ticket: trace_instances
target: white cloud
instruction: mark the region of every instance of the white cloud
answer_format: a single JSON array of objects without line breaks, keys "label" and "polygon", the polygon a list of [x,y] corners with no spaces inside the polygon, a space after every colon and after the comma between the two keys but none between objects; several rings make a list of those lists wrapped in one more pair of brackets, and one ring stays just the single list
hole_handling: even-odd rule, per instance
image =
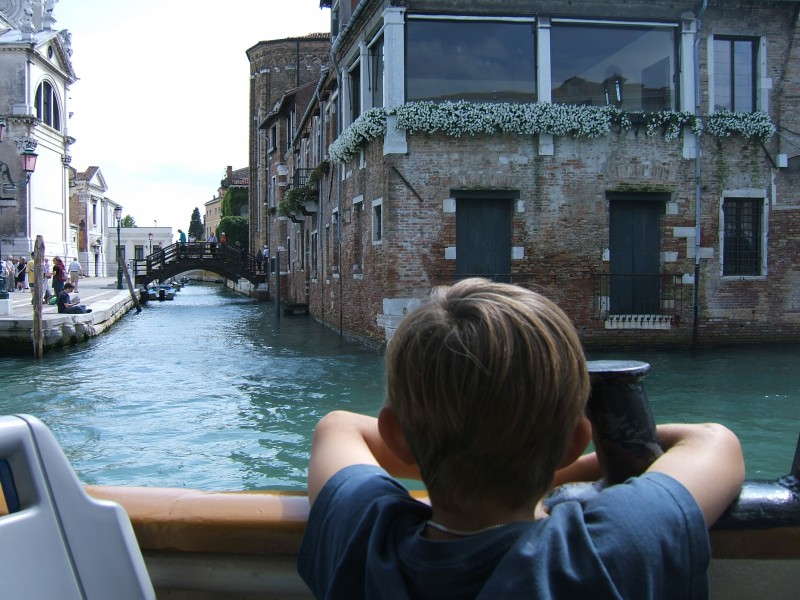
[{"label": "white cloud", "polygon": [[249,69],[246,50],[261,41],[329,31],[330,10],[320,10],[318,0],[230,0],[217,4],[148,0],[127,3],[104,0],[61,0],[55,7],[56,28],[69,30],[72,34],[73,66],[79,79],[70,90],[67,111],[75,113],[68,123],[68,133],[78,140],[71,148],[72,166],[81,171],[92,165],[99,166],[109,187],[107,194],[143,227],[157,220],[159,225],[186,229],[195,206],[203,213],[203,204],[214,196],[227,164],[237,168],[248,167]]}]

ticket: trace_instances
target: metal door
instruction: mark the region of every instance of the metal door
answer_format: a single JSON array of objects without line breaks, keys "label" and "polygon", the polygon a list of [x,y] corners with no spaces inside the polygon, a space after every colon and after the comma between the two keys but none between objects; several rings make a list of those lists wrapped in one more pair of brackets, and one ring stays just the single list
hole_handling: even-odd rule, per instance
[{"label": "metal door", "polygon": [[486,199],[458,198],[456,202],[456,273],[459,278],[471,276],[483,276],[497,281],[510,282],[511,258],[511,199]]},{"label": "metal door", "polygon": [[660,314],[660,217],[664,209],[664,203],[655,201],[612,200],[610,210],[610,270],[611,274],[610,305],[610,314]]}]

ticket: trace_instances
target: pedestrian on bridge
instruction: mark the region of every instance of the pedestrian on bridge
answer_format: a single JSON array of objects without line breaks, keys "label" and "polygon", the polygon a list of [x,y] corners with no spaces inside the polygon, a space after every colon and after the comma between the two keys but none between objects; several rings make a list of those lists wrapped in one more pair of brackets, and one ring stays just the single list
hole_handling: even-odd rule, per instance
[{"label": "pedestrian on bridge", "polygon": [[218,240],[216,236],[213,231],[212,231],[210,235],[207,240],[209,244],[210,250],[212,257],[214,256],[216,252],[217,242]]},{"label": "pedestrian on bridge", "polygon": [[178,229],[179,236],[179,240],[178,257],[179,258],[186,253],[186,244],[187,238],[185,233],[180,229]]}]

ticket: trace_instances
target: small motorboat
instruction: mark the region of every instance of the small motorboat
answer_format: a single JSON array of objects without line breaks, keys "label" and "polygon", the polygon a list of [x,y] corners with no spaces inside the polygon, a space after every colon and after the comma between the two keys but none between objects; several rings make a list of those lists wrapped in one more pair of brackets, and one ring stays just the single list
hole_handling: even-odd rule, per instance
[{"label": "small motorboat", "polygon": [[173,300],[176,292],[175,288],[169,284],[159,284],[159,285],[148,287],[148,300]]}]

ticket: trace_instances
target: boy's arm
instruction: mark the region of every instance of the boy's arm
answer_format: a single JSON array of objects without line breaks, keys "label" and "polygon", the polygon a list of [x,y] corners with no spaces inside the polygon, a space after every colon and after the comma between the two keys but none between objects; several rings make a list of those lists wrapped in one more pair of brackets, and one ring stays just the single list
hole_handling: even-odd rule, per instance
[{"label": "boy's arm", "polygon": [[394,476],[419,479],[419,473],[416,466],[403,463],[388,449],[378,430],[378,422],[376,418],[343,411],[335,411],[322,418],[316,427],[313,436],[308,478],[308,490],[309,500],[312,505],[323,486],[335,473],[345,467],[356,464],[380,465]]},{"label": "boy's arm", "polygon": [[744,478],[744,462],[738,438],[726,427],[716,424],[673,424],[658,426],[657,430],[660,443],[666,452],[648,468],[648,472],[660,472],[668,475],[679,481],[693,496],[702,510],[706,523],[710,527],[739,494]]}]

